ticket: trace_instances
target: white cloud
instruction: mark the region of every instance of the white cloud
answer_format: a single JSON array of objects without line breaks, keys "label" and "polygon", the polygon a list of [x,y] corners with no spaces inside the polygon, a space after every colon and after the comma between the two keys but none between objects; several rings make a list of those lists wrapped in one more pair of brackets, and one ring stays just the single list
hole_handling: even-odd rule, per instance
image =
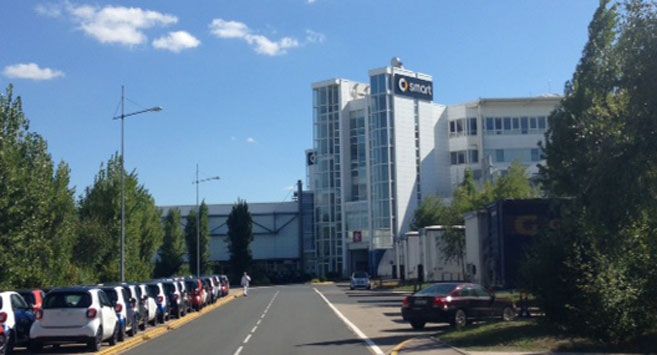
[{"label": "white cloud", "polygon": [[324,34],[307,29],[306,32],[306,41],[309,43],[322,43],[326,40],[326,36]]},{"label": "white cloud", "polygon": [[246,143],[253,144],[257,143],[255,139],[251,137],[249,137],[246,139]]},{"label": "white cloud", "polygon": [[309,4],[312,4],[316,2],[316,0],[307,0],[308,5]]},{"label": "white cloud", "polygon": [[185,31],[177,31],[175,32],[169,32],[168,36],[163,36],[153,41],[152,44],[156,49],[167,50],[177,53],[185,49],[194,48],[200,46],[200,41],[189,33]]},{"label": "white cloud", "polygon": [[18,63],[20,64],[11,65],[4,67],[3,73],[6,77],[19,79],[40,80],[49,80],[64,76],[64,73],[61,71],[48,68],[40,68],[37,64],[33,63]]},{"label": "white cloud", "polygon": [[78,5],[67,2],[57,5],[47,5],[37,6],[36,11],[41,15],[53,17],[59,17],[64,13],[70,16],[71,20],[86,34],[102,43],[107,43],[131,46],[143,44],[148,40],[143,30],[159,26],[167,26],[179,22],[176,16],[134,7],[110,6],[100,7],[85,5]]},{"label": "white cloud", "polygon": [[284,37],[277,41],[272,40],[264,35],[254,34],[252,30],[244,23],[236,21],[228,21],[221,19],[214,19],[209,26],[212,34],[219,38],[226,39],[239,39],[243,40],[252,46],[257,53],[272,56],[281,55],[286,53],[288,49],[299,47],[299,41],[292,37]]}]

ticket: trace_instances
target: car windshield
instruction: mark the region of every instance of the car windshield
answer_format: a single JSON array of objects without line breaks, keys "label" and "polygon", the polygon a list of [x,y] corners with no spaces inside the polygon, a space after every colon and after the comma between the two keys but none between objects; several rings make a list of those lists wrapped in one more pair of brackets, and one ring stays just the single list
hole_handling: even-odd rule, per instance
[{"label": "car windshield", "polygon": [[47,295],[44,304],[44,309],[63,308],[86,308],[90,306],[92,301],[89,292],[55,292]]},{"label": "car windshield", "polygon": [[159,296],[160,290],[158,286],[159,285],[147,285],[147,292],[150,297],[154,297],[154,298]]},{"label": "car windshield", "polygon": [[459,284],[436,284],[420,291],[414,294],[416,296],[445,296],[449,294],[457,288]]},{"label": "car windshield", "polygon": [[355,272],[353,277],[356,278],[368,278],[368,274],[365,272]]}]

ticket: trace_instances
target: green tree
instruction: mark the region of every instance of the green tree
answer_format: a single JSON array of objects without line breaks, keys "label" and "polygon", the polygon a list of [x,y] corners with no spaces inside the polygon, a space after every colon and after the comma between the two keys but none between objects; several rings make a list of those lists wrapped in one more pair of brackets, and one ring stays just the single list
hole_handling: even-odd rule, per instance
[{"label": "green tree", "polygon": [[[87,187],[79,202],[80,232],[74,247],[77,263],[84,269],[83,274],[88,281],[117,281],[120,277],[119,272],[121,224],[121,163],[119,155],[115,155],[105,164],[101,166],[92,186]],[[139,184],[136,172],[125,174],[125,209],[126,213],[125,252],[126,280],[143,280],[152,277],[156,253],[162,242],[163,232],[160,214],[153,198],[145,187]]]},{"label": "green tree", "polygon": [[170,209],[167,214],[164,220],[164,236],[163,243],[158,254],[159,257],[156,263],[155,277],[166,277],[177,274],[180,270],[184,262],[184,257],[187,251],[186,249],[183,231],[180,225],[181,221],[181,215],[179,209]]},{"label": "green tree", "polygon": [[228,232],[228,248],[230,255],[230,264],[233,277],[238,277],[244,271],[250,270],[252,266],[252,256],[250,248],[250,244],[253,240],[252,224],[253,224],[252,218],[246,201],[239,199],[233,206],[227,220]]},{"label": "green tree", "polygon": [[601,1],[589,26],[589,40],[571,81],[566,84],[564,100],[549,118],[550,128],[546,134],[545,154],[547,165],[541,169],[543,186],[551,196],[568,198],[560,229],[541,239],[527,265],[527,285],[541,303],[549,320],[575,334],[581,334],[612,342],[624,341],[653,330],[657,320],[657,302],[653,296],[657,290],[657,244],[654,237],[657,224],[654,220],[657,210],[655,187],[657,183],[657,99],[654,95],[657,85],[657,11],[654,3],[632,0],[625,3],[622,17],[618,15],[617,5],[610,6],[608,1]]},{"label": "green tree", "polygon": [[[201,228],[199,237],[200,243],[200,275],[205,274],[209,269],[209,233],[208,208],[205,202],[203,201],[200,206],[200,214],[199,219]],[[191,210],[186,219],[185,232],[185,238],[189,259],[189,269],[193,274],[197,274],[197,226],[197,213],[195,210]]]},{"label": "green tree", "polygon": [[2,257],[0,261],[0,288],[39,287],[50,286],[67,281],[75,273],[70,273],[66,265],[70,258],[68,244],[73,232],[75,213],[71,214],[72,198],[72,191],[68,189],[68,167],[62,162],[56,171],[45,140],[38,134],[29,130],[29,121],[24,115],[21,98],[13,96],[13,87],[9,85],[4,96],[0,93],[0,253]]}]

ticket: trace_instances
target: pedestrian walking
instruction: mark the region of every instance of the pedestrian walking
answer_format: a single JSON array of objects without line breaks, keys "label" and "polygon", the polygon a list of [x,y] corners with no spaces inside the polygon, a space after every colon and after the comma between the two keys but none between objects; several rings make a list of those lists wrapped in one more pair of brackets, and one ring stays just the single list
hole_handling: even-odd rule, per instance
[{"label": "pedestrian walking", "polygon": [[243,290],[244,296],[248,296],[248,288],[251,281],[251,278],[245,271],[241,279],[241,285],[243,288]]}]

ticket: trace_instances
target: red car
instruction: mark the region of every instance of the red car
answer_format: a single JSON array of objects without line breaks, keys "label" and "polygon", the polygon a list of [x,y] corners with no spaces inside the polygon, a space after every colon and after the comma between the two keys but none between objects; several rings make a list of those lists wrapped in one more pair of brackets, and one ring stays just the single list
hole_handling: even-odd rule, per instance
[{"label": "red car", "polygon": [[224,275],[220,275],[219,277],[221,286],[221,293],[222,297],[227,296],[229,293],[230,289],[230,285],[228,277]]},{"label": "red car", "polygon": [[203,282],[199,279],[186,279],[185,282],[185,287],[190,295],[191,301],[191,306],[194,310],[198,311],[205,306],[206,295],[206,291],[204,288]]},{"label": "red car", "polygon": [[42,310],[43,306],[43,301],[45,297],[45,291],[38,289],[32,290],[21,290],[17,291],[24,299],[33,309],[35,313],[38,311]]}]

